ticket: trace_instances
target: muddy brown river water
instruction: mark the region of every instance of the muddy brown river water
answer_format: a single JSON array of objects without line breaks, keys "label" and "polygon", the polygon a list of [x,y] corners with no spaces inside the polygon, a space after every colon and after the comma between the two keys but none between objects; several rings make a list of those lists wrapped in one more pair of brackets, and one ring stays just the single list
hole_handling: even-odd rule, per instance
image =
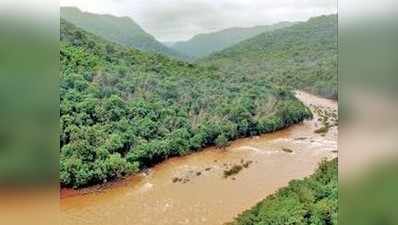
[{"label": "muddy brown river water", "polygon": [[[90,192],[86,194],[66,194],[61,198],[61,224],[68,225],[177,225],[181,224],[198,225],[221,225],[230,221],[241,212],[251,207],[281,187],[286,186],[290,180],[304,177],[312,174],[321,160],[325,158],[330,159],[337,156],[337,127],[332,127],[325,135],[314,133],[321,125],[316,114],[314,119],[271,134],[237,140],[224,150],[215,149],[211,147],[199,152],[183,157],[169,159],[148,171],[111,185],[100,192]],[[317,106],[326,110],[337,111],[337,101],[320,98],[303,92],[297,92],[297,97],[308,106]],[[252,161],[237,174],[227,178],[223,177],[224,171],[234,165],[240,165]],[[68,193],[68,189],[63,192]]]}]

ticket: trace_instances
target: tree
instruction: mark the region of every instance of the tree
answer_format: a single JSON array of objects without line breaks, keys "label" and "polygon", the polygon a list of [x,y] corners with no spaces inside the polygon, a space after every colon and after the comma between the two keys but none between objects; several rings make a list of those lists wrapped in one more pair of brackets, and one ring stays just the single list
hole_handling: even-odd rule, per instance
[{"label": "tree", "polygon": [[215,143],[218,148],[220,148],[225,149],[228,145],[228,139],[224,136],[226,135],[221,134],[223,135],[220,135],[216,138]]},{"label": "tree", "polygon": [[105,161],[106,172],[108,175],[108,177],[121,177],[131,173],[139,171],[138,170],[138,166],[135,164],[129,164],[126,159],[123,159],[119,153],[115,153],[110,155],[109,156]]}]

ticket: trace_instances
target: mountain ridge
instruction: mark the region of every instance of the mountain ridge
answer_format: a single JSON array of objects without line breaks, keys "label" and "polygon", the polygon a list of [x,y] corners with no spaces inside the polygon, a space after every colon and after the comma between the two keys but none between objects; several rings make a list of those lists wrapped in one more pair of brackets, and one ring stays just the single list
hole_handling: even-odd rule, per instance
[{"label": "mountain ridge", "polygon": [[186,41],[180,41],[173,43],[175,44],[170,47],[182,54],[190,56],[195,58],[199,58],[207,56],[213,53],[224,49],[232,46],[240,42],[255,36],[262,33],[290,26],[296,23],[293,22],[282,22],[271,25],[259,25],[251,27],[233,27],[214,32],[204,33],[198,34]]},{"label": "mountain ridge", "polygon": [[120,17],[109,14],[99,14],[88,12],[84,12],[76,7],[61,7],[60,13],[62,18],[71,23],[87,31],[111,41],[125,46],[139,49],[143,51],[161,54],[177,58],[182,58],[181,54],[180,54],[157,41],[155,37],[148,33],[130,17],[124,16]]}]

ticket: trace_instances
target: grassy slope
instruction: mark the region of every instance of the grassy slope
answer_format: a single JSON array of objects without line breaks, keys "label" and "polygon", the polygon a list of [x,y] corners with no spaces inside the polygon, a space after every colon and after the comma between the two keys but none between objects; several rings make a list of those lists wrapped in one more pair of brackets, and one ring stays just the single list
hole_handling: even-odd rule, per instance
[{"label": "grassy slope", "polygon": [[205,34],[199,34],[195,36],[191,39],[187,41],[178,42],[172,45],[172,48],[181,53],[185,55],[190,56],[196,58],[204,57],[216,52],[232,46],[242,41],[253,37],[262,33],[271,31],[292,25],[293,23],[286,22],[282,22],[274,25],[259,26],[248,28],[232,28],[216,32]]},{"label": "grassy slope", "polygon": [[309,177],[302,180],[292,180],[287,187],[281,189],[276,193],[268,197],[259,203],[254,207],[244,212],[233,221],[227,225],[270,225],[303,224],[337,224],[338,204],[338,161],[335,159],[328,162],[322,162],[316,172]]},{"label": "grassy slope", "polygon": [[214,54],[205,59],[201,60],[202,63],[212,65],[221,68],[222,71],[233,71],[249,77],[255,77],[258,79],[264,79],[283,86],[287,86],[306,90],[315,94],[330,98],[337,98],[337,15],[331,15],[312,18],[308,21],[271,32],[264,33],[253,38],[242,42],[232,47],[220,52]]},{"label": "grassy slope", "polygon": [[80,11],[78,8],[72,7],[61,7],[60,13],[62,18],[72,23],[81,28],[108,40],[125,46],[139,49],[148,52],[158,53],[174,57],[180,57],[181,55],[157,41],[154,37],[147,33],[137,24],[131,19],[127,17],[118,17],[110,15],[102,15],[84,12]]},{"label": "grassy slope", "polygon": [[60,55],[61,66],[60,77],[60,100],[61,152],[60,177],[62,185],[67,186],[80,187],[105,182],[111,179],[133,173],[141,168],[150,166],[169,157],[183,155],[208,145],[219,144],[217,140],[231,140],[244,136],[273,131],[301,121],[311,116],[311,112],[289,92],[284,89],[276,87],[264,80],[245,77],[235,73],[222,73],[216,69],[174,60],[160,55],[144,53],[138,50],[128,48],[112,43],[80,29],[61,18],[61,32]]}]

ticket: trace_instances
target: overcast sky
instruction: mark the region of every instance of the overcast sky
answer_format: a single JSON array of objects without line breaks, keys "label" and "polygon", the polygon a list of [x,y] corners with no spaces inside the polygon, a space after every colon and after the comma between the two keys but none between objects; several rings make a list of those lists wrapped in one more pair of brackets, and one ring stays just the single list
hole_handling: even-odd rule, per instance
[{"label": "overcast sky", "polygon": [[171,41],[186,40],[199,33],[207,33],[231,27],[249,27],[257,25],[264,25],[271,24],[282,21],[302,21],[314,16],[325,14],[337,13],[337,0],[60,0],[61,6],[76,6],[85,11],[104,14],[110,14],[120,16],[129,16],[149,33],[153,35],[160,41]]}]

